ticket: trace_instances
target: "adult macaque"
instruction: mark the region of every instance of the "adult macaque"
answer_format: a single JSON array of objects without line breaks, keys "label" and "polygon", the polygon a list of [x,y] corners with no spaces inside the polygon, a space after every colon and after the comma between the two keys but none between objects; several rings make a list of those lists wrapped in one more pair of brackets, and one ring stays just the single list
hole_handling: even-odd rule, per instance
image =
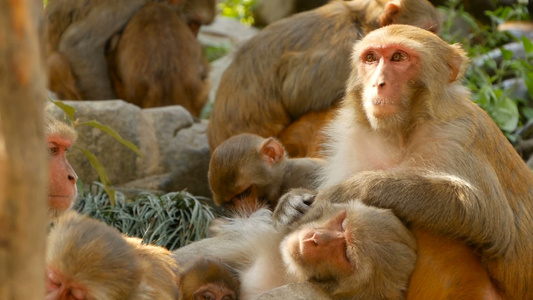
[{"label": "adult macaque", "polygon": [[[115,46],[120,34],[130,20],[142,7],[151,2],[161,2],[169,5],[168,9],[181,17],[184,23],[188,25],[193,35],[197,33],[200,24],[208,24],[213,21],[216,9],[214,0],[170,0],[166,1],[148,0],[120,0],[114,1],[92,0],[86,1],[50,0],[45,9],[46,35],[46,53],[49,72],[49,86],[60,99],[81,100],[117,99],[117,94],[111,81],[106,56],[107,48]],[[174,20],[158,19],[161,24],[154,26],[162,30],[167,30],[145,40],[143,51],[154,51],[149,54],[127,57],[132,65],[158,56],[160,52],[164,55],[168,55],[169,51],[188,50],[179,54],[181,60],[172,60],[173,64],[168,63],[151,66],[153,68],[159,68],[164,73],[172,73],[173,68],[177,68],[181,72],[187,72],[187,68],[178,63],[184,61],[186,66],[192,63],[186,59],[196,60],[197,52],[193,58],[185,57],[192,51],[196,51],[197,45],[196,40],[189,48],[187,43],[191,40],[188,34],[177,46],[176,39],[180,39],[184,34],[170,32],[175,29]],[[137,41],[146,35],[146,31],[129,31],[131,47],[138,46]],[[175,78],[161,78],[160,86],[176,85]],[[188,82],[183,82],[181,88],[186,89]],[[131,75],[143,75],[141,70],[134,70],[138,73]],[[139,89],[145,89],[143,83],[139,83]],[[168,39],[170,35],[173,43],[169,46]],[[163,95],[154,94],[156,100]],[[166,28],[165,24],[171,24],[172,28]],[[73,76],[62,79],[65,74]],[[190,76],[197,76],[196,70]],[[137,32],[139,36],[132,38]],[[128,84],[138,83],[138,80],[133,82]],[[180,101],[175,97],[174,102]]]},{"label": "adult macaque", "polygon": [[61,216],[49,234],[47,242],[46,265],[46,300],[85,299],[89,300],[104,299],[130,299],[134,300],[149,299],[176,299],[178,294],[177,267],[175,261],[171,259],[169,251],[161,247],[142,245],[139,239],[126,238],[115,229],[102,222],[71,212]]},{"label": "adult macaque", "polygon": [[296,158],[292,159],[288,157],[282,145],[275,138],[265,138],[252,134],[240,134],[230,138],[215,149],[210,160],[208,176],[214,202],[218,205],[223,205],[229,208],[240,208],[245,207],[252,208],[267,204],[273,209],[282,195],[293,188],[305,188],[312,189],[316,188],[316,176],[320,168],[324,165],[322,160],[309,158]]},{"label": "adult macaque", "polygon": [[221,229],[220,235],[240,235],[240,239],[233,240],[231,247],[220,247],[218,255],[222,259],[233,256],[236,249],[246,252],[243,261],[252,260],[251,264],[240,268],[241,292],[241,299],[252,299],[274,288],[290,283],[308,281],[318,286],[334,299],[404,299],[408,281],[416,261],[416,240],[412,234],[391,211],[367,206],[358,201],[351,201],[347,203],[311,208],[303,218],[289,228],[275,227],[267,209],[260,209],[249,218],[233,219]]},{"label": "adult macaque", "polygon": [[[336,0],[314,10],[297,14],[269,25],[238,50],[232,63],[222,76],[207,131],[208,139],[211,150],[233,135],[246,132],[257,134],[264,137],[277,137],[285,145],[290,156],[295,157],[302,154],[317,155],[307,150],[308,144],[316,145],[313,140],[320,137],[318,133],[327,120],[329,109],[343,97],[345,82],[350,73],[349,58],[353,43],[372,30],[389,24],[398,23],[412,24],[436,32],[440,29],[440,21],[437,10],[426,0],[370,0],[342,1]],[[310,112],[315,112],[314,116],[299,122],[300,126],[309,126],[313,135],[302,137],[283,132],[286,128]],[[301,132],[292,128],[291,132]]]},{"label": "adult macaque", "polygon": [[[457,45],[449,45],[435,35],[411,26],[393,25],[372,32],[355,46],[352,58],[353,72],[347,83],[346,97],[341,112],[328,130],[330,151],[329,164],[323,175],[323,182],[315,200],[319,204],[347,201],[355,197],[370,205],[391,209],[401,219],[418,232],[420,255],[418,270],[430,269],[438,264],[444,267],[437,272],[415,272],[411,280],[410,288],[412,299],[458,299],[467,291],[471,293],[467,299],[497,298],[489,281],[485,289],[474,290],[470,283],[446,285],[462,274],[470,272],[470,268],[461,269],[466,263],[455,264],[440,251],[449,239],[457,239],[456,252],[465,251],[469,245],[472,258],[478,256],[498,293],[505,299],[533,299],[533,237],[533,174],[487,114],[470,100],[470,92],[459,82],[469,62],[463,50]],[[473,260],[467,263],[475,265],[480,261]],[[431,292],[422,298],[421,291]],[[446,251],[453,256],[453,248]],[[434,240],[427,243],[427,237]]]},{"label": "adult macaque", "polygon": [[183,106],[191,112],[194,116],[198,116],[207,99],[209,90],[208,72],[209,66],[204,56],[200,45],[191,31],[175,12],[170,9],[168,5],[157,3],[148,3],[133,16],[125,28],[116,47],[108,56],[110,72],[118,98],[123,99],[143,108],[178,104]]},{"label": "adult macaque", "polygon": [[78,177],[66,158],[66,153],[70,148],[76,139],[77,135],[73,128],[64,123],[57,120],[50,116],[47,116],[46,121],[45,128],[47,140],[47,146],[50,152],[49,171],[49,185],[48,204],[49,214],[51,218],[55,218],[72,206],[77,196],[77,191],[76,182]]},{"label": "adult macaque", "polygon": [[239,291],[239,282],[236,274],[230,269],[222,263],[213,259],[201,256],[185,265],[179,276],[180,287],[178,300],[234,300],[238,299]]}]

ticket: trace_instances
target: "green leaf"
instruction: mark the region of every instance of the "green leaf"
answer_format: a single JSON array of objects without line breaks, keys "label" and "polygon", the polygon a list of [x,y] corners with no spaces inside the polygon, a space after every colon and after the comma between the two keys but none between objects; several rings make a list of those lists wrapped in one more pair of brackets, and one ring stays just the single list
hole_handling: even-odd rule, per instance
[{"label": "green leaf", "polygon": [[500,48],[502,55],[505,61],[506,60],[511,60],[513,56],[513,52],[502,47],[503,48]]},{"label": "green leaf", "polygon": [[79,126],[91,126],[99,129],[110,135],[125,146],[127,147],[141,157],[143,157],[143,156],[139,149],[132,143],[128,141],[123,138],[114,130],[108,126],[101,123],[95,120],[91,120],[91,121],[80,123]]},{"label": "green leaf", "polygon": [[521,39],[524,47],[524,49],[526,52],[527,53],[533,53],[533,42],[529,39],[527,37],[523,36]]},{"label": "green leaf", "polygon": [[93,153],[86,149],[78,146],[75,146],[76,149],[78,149],[86,156],[93,168],[97,173],[110,200],[112,206],[116,205],[115,204],[115,191],[110,186],[110,182],[104,167]]},{"label": "green leaf", "polygon": [[50,100],[53,104],[57,106],[65,112],[65,113],[70,119],[72,122],[74,119],[74,115],[76,111],[75,108],[69,105],[68,105],[61,101],[58,101],[51,99]]},{"label": "green leaf", "polygon": [[529,72],[525,74],[524,74],[523,78],[527,88],[529,96],[532,98],[533,98],[533,72]]},{"label": "green leaf", "polygon": [[493,116],[496,122],[502,130],[509,132],[513,131],[517,128],[519,119],[519,114],[517,104],[508,97],[503,97],[496,102],[496,108],[493,113]]},{"label": "green leaf", "polygon": [[533,119],[533,109],[529,107],[523,107],[521,110],[522,114],[529,120],[529,119]]}]

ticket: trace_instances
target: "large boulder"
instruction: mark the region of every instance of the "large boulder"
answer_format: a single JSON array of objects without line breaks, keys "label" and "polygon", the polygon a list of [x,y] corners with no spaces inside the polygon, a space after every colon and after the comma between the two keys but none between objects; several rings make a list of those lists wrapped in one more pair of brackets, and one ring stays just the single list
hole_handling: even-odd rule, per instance
[{"label": "large boulder", "polygon": [[[108,101],[64,101],[64,103],[74,107],[76,111],[77,124],[94,120],[110,127],[125,139],[136,145],[144,156],[139,156],[106,133],[91,126],[76,126],[79,136],[76,146],[86,149],[95,155],[105,168],[109,179],[114,186],[125,191],[144,190],[167,192],[186,190],[195,195],[210,197],[207,176],[210,154],[205,133],[208,121],[195,119],[182,106],[172,106],[144,109],[120,100],[110,100]],[[68,158],[81,180],[88,183],[99,180],[97,174],[84,154],[80,151],[72,151]],[[56,106],[50,103],[46,109],[59,120],[65,117],[63,111]]]}]

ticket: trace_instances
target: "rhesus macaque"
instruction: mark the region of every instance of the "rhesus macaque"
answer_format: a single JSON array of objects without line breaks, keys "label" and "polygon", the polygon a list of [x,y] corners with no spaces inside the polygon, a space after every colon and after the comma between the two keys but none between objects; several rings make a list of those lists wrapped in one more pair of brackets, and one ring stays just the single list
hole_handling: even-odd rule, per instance
[{"label": "rhesus macaque", "polygon": [[76,182],[78,177],[68,161],[66,157],[66,153],[70,148],[76,139],[77,135],[76,131],[68,125],[49,116],[46,116],[45,131],[47,142],[47,146],[50,152],[49,171],[49,186],[48,203],[49,215],[52,219],[55,218],[68,209],[73,205],[77,195],[77,191]]},{"label": "rhesus macaque", "polygon": [[139,238],[126,238],[115,229],[100,221],[72,212],[68,212],[59,217],[57,222],[49,234],[47,242],[46,265],[46,300],[84,299],[89,300],[114,299],[130,299],[134,300],[151,299],[177,299],[178,292],[177,265],[170,255],[169,251],[161,247],[142,245]]},{"label": "rhesus macaque", "polygon": [[251,264],[236,268],[240,271],[241,299],[252,299],[274,288],[291,283],[307,281],[317,285],[334,299],[404,299],[408,282],[416,261],[416,240],[412,234],[391,211],[367,206],[356,200],[345,203],[312,207],[303,218],[289,227],[275,226],[268,209],[260,209],[249,218],[230,219],[228,224],[222,227],[220,235],[240,235],[240,239],[234,239],[228,247],[219,247],[218,256],[222,259],[233,256],[236,250],[245,252],[243,261],[253,260]]},{"label": "rhesus macaque", "polygon": [[239,282],[236,274],[228,267],[221,262],[207,257],[201,256],[185,265],[179,275],[180,288],[178,300],[237,300],[239,293]]},{"label": "rhesus macaque", "polygon": [[[320,139],[320,130],[330,116],[328,112],[343,96],[345,83],[350,73],[349,58],[353,43],[372,30],[389,24],[398,23],[411,24],[436,32],[440,29],[440,19],[437,11],[427,0],[368,0],[346,1],[336,0],[314,10],[297,14],[269,25],[238,50],[233,61],[222,76],[207,130],[209,144],[212,151],[225,140],[234,135],[245,132],[257,134],[264,137],[277,137],[287,148],[290,157],[297,157],[303,153],[313,156],[316,155],[307,150],[308,145],[315,145],[314,139]],[[300,126],[309,126],[314,134],[302,138],[293,127],[290,133],[283,132],[294,122],[310,112],[315,112],[314,116],[299,122]]]},{"label": "rhesus macaque", "polygon": [[232,137],[224,142],[215,149],[210,160],[208,178],[214,201],[217,205],[223,205],[228,208],[252,208],[267,204],[273,209],[281,196],[293,188],[305,188],[312,189],[316,188],[316,176],[320,169],[324,165],[322,159],[304,158],[289,158],[281,144],[275,138],[265,138],[252,134],[244,133]]},{"label": "rhesus macaque", "polygon": [[141,107],[151,107],[180,104],[190,111],[192,115],[198,116],[208,98],[209,88],[208,74],[209,66],[203,55],[202,48],[191,31],[175,12],[170,9],[168,5],[157,3],[148,3],[133,16],[125,28],[115,49],[108,55],[110,72],[118,98],[123,99]]},{"label": "rhesus macaque", "polygon": [[[319,204],[347,201],[356,197],[369,205],[391,209],[401,219],[413,228],[419,241],[419,264],[412,277],[410,287],[410,299],[478,299],[497,298],[491,282],[503,299],[533,299],[533,237],[533,174],[487,114],[470,100],[470,93],[460,82],[468,63],[465,53],[458,45],[449,45],[435,35],[411,26],[393,25],[372,32],[355,46],[352,57],[353,71],[347,83],[346,95],[341,111],[328,130],[330,154],[329,163],[323,174],[323,182],[315,200]],[[490,277],[490,282],[483,276],[465,283],[464,275],[471,271],[465,262],[454,263],[454,256],[469,249],[473,258],[468,264],[482,266]],[[456,241],[454,246],[443,254],[442,249],[451,240]],[[432,269],[436,264],[443,267],[437,272],[423,272]],[[279,210],[284,210],[280,202]]]},{"label": "rhesus macaque", "polygon": [[[120,39],[120,34],[132,17],[146,4],[152,2],[159,2],[170,4],[169,8],[183,19],[189,26],[193,35],[197,33],[200,24],[208,24],[213,21],[216,9],[214,0],[121,0],[111,1],[95,0],[81,1],[59,0],[50,0],[45,9],[46,37],[46,53],[49,72],[49,85],[59,98],[67,97],[77,98],[72,100],[82,100],[117,99],[117,94],[111,82],[106,56],[110,41]],[[154,37],[146,41],[155,51],[146,56],[127,57],[132,65],[138,62],[143,62],[159,55],[159,50],[167,54],[169,45],[168,34],[158,34],[159,40]],[[156,67],[161,68],[167,73],[175,66],[167,63]],[[161,78],[167,84],[177,84],[173,78]],[[172,45],[170,49],[187,49],[184,45]],[[64,84],[62,75],[72,74],[73,79],[69,76]],[[172,24],[172,20],[160,19],[163,24]],[[143,70],[136,70],[139,76],[143,76]],[[170,30],[160,26],[161,30],[173,31],[175,27]],[[189,48],[197,49],[196,42]],[[184,41],[191,41],[188,35]],[[182,57],[183,60],[190,59],[198,59]],[[141,30],[140,35],[147,34]],[[190,51],[179,56],[188,55]],[[136,33],[130,31],[130,36]],[[182,71],[182,66],[176,67]]]}]

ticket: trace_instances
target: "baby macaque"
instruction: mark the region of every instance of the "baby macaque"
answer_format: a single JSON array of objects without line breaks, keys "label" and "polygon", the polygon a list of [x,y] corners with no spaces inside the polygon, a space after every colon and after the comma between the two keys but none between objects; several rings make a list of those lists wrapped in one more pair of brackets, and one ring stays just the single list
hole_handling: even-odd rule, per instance
[{"label": "baby macaque", "polygon": [[315,177],[323,165],[323,160],[314,158],[289,158],[284,148],[279,141],[273,138],[264,138],[258,135],[245,133],[231,137],[216,148],[211,157],[208,176],[214,202],[218,205],[223,205],[230,208],[255,207],[265,204],[269,205],[271,209],[275,207],[280,197],[289,190],[293,188],[315,188]]}]

